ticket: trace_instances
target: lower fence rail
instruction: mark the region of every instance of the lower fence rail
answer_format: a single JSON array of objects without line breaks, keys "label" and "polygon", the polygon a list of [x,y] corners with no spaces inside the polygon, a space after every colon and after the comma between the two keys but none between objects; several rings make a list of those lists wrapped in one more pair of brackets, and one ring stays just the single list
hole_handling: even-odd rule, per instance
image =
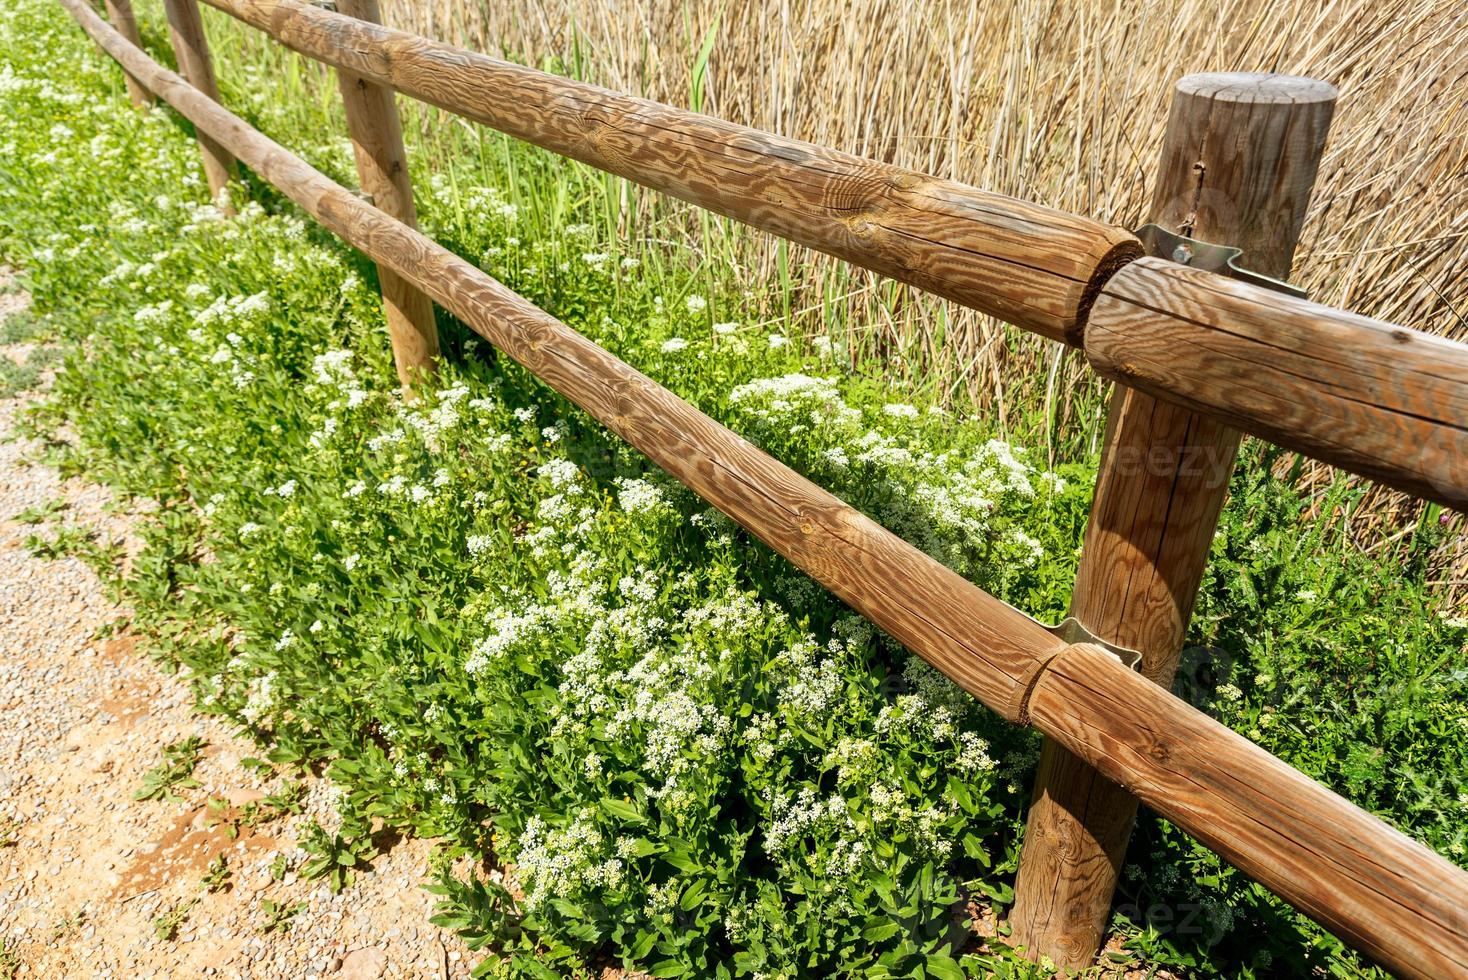
[{"label": "lower fence rail", "polygon": [[1402,975],[1423,978],[1468,977],[1468,874],[1144,678],[1098,645],[1064,643],[1024,616],[937,563],[421,233],[366,203],[157,63],[107,24],[84,0],[58,0],[90,36],[130,75],[340,237],[433,298],[480,334],[1010,721],[1034,726],[1360,950]]}]

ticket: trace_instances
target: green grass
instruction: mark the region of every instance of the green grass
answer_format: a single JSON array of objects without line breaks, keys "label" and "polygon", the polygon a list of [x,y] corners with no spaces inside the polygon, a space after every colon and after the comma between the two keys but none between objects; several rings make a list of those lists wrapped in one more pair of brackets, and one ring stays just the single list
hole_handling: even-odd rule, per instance
[{"label": "green grass", "polygon": [[[416,405],[398,398],[370,266],[254,181],[235,220],[211,211],[188,130],[169,115],[128,110],[120,76],[52,4],[21,0],[0,27],[0,258],[25,270],[37,317],[68,353],[32,427],[50,438],[54,464],[160,505],[138,524],[146,546],[123,576],[111,551],[61,532],[46,547],[82,549],[109,577],[155,656],[190,679],[202,710],[234,719],[273,763],[321,764],[341,787],[346,827],[390,826],[442,839],[441,918],[487,951],[486,974],[587,976],[609,961],[666,975],[950,976],[1035,973],[1000,943],[980,944],[950,913],[961,902],[1009,903],[1037,740],[1006,725],[443,313],[445,357],[439,385]],[[1080,444],[1055,448],[1055,464],[1015,444],[1015,432],[1043,441],[1052,424],[1038,405],[1001,431],[895,365],[851,356],[833,307],[777,281],[749,286],[709,242],[681,244],[622,205],[629,186],[425,110],[410,117],[412,163],[424,229],[542,306],[987,589],[1042,618],[1065,610],[1096,464]],[[1179,690],[1213,715],[1462,864],[1468,824],[1468,710],[1455,695],[1468,669],[1468,624],[1447,614],[1424,584],[1425,558],[1448,530],[1431,511],[1388,556],[1362,554],[1313,512],[1350,512],[1358,493],[1338,485],[1321,507],[1271,476],[1273,453],[1251,444],[1240,463],[1204,585]],[[1114,918],[1134,964],[1200,975],[1371,974],[1355,955],[1162,820],[1141,817]],[[224,95],[270,134],[344,180],[352,171],[331,81],[323,72],[212,19],[241,43],[219,44]],[[314,842],[314,861],[339,889],[371,848],[364,832]],[[157,11],[142,8],[146,39],[159,43]],[[829,297],[852,288],[833,275]]]}]

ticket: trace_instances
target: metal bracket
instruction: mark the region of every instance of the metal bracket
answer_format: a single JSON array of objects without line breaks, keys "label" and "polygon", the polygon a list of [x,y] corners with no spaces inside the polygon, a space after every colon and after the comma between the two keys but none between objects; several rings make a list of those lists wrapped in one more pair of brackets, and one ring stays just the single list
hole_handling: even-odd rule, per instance
[{"label": "metal bracket", "polygon": [[1135,670],[1141,662],[1142,656],[1140,652],[1108,642],[1097,636],[1073,616],[1068,616],[1059,623],[1053,625],[1045,623],[1005,602],[1011,609],[1028,619],[1067,644],[1087,643],[1099,646],[1105,649],[1129,668]]},{"label": "metal bracket", "polygon": [[1040,624],[1044,629],[1069,644],[1086,643],[1101,646],[1131,669],[1137,669],[1142,659],[1140,652],[1113,644],[1098,637],[1073,616],[1068,616],[1057,625]]},{"label": "metal bracket", "polygon": [[1158,225],[1149,223],[1134,231],[1147,254],[1166,259],[1191,267],[1220,274],[1302,299],[1308,299],[1307,291],[1297,286],[1244,268],[1238,264],[1244,252],[1236,247],[1213,244],[1176,234]]}]

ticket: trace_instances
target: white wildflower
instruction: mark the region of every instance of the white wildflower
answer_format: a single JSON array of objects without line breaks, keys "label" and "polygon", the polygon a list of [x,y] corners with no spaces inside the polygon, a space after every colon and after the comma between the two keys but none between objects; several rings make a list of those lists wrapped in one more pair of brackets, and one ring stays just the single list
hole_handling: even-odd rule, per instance
[{"label": "white wildflower", "polygon": [[537,475],[549,481],[553,487],[559,490],[565,490],[576,486],[580,479],[580,471],[574,462],[568,459],[553,459],[543,464],[537,468]]},{"label": "white wildflower", "polygon": [[644,480],[625,478],[618,478],[617,483],[619,487],[618,500],[623,510],[630,513],[637,513],[650,511],[664,504],[664,498],[661,490],[656,486]]},{"label": "white wildflower", "polygon": [[992,771],[995,767],[995,762],[988,754],[989,744],[974,733],[965,731],[961,733],[959,738],[960,750],[956,763],[958,769],[967,774]]}]

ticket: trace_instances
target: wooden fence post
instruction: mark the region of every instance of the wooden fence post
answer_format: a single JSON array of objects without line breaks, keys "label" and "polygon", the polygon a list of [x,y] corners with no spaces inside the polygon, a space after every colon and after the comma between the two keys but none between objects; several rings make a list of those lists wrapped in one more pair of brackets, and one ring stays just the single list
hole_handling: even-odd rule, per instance
[{"label": "wooden fence post", "polygon": [[[164,6],[180,74],[192,85],[216,102],[221,102],[197,0],[164,0]],[[212,199],[223,206],[224,212],[232,214],[233,208],[221,193],[237,175],[235,158],[225,148],[202,132],[196,134]]]},{"label": "wooden fence post", "polygon": [[[416,212],[399,117],[392,91],[345,70],[337,71],[361,188],[377,208],[416,229]],[[382,264],[377,265],[384,310],[399,380],[409,395],[414,384],[433,373],[434,361],[440,350],[431,298]],[[377,0],[336,0],[336,10],[341,14],[374,23],[381,22]]]},{"label": "wooden fence post", "polygon": [[[105,0],[105,6],[111,23],[125,39],[136,46],[142,47],[140,36],[131,4],[131,0]],[[152,94],[136,79],[130,74],[124,72],[124,78],[130,100],[136,108],[146,108],[155,103]]]},{"label": "wooden fence post", "polygon": [[[1140,672],[1159,685],[1170,687],[1239,444],[1240,433],[1179,407],[1118,385],[1111,399],[1103,456],[1070,610],[1096,637],[1141,652]],[[1333,110],[1337,90],[1324,82],[1286,76],[1230,73],[1190,75],[1176,83],[1150,221],[1188,237],[1243,248],[1241,266],[1279,279],[1288,276]],[[1092,964],[1108,920],[1118,873],[1135,818],[1137,800],[1049,739],[1042,750],[1016,885],[1011,940],[1035,959],[1046,955],[1062,970],[1076,971]]]}]

